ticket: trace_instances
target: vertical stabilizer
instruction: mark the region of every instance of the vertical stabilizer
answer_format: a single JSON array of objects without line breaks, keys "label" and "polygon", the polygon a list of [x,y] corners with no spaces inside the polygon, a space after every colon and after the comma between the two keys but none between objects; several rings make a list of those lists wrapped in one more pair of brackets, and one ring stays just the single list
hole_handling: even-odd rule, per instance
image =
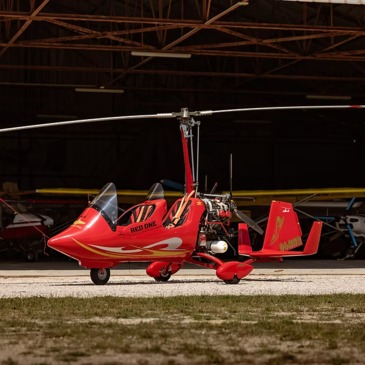
[{"label": "vertical stabilizer", "polygon": [[301,239],[302,233],[297,215],[291,203],[278,201],[273,201],[271,205],[262,251],[268,250],[281,251],[281,252],[291,250],[302,245],[302,241]]}]

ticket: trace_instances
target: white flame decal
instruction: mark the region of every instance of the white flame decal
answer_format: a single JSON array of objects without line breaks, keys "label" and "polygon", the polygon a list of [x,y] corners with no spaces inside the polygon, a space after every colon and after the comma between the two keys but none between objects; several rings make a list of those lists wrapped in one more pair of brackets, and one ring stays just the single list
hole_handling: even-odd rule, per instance
[{"label": "white flame decal", "polygon": [[119,253],[134,253],[141,252],[146,249],[150,249],[154,247],[162,245],[166,245],[166,247],[159,249],[161,250],[168,251],[173,250],[177,250],[180,245],[181,247],[182,241],[182,239],[178,237],[174,237],[168,239],[151,244],[140,249],[126,249],[123,247],[108,247],[96,245],[89,245],[94,247],[108,252]]}]

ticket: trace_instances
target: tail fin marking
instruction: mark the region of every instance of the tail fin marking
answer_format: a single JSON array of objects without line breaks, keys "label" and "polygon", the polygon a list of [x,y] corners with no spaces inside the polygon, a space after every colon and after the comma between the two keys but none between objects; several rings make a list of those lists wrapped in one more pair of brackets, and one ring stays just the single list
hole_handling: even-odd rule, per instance
[{"label": "tail fin marking", "polygon": [[303,244],[301,239],[302,233],[297,215],[291,203],[278,201],[273,201],[271,205],[267,227],[262,250],[266,249],[284,251],[290,250],[300,246]]}]

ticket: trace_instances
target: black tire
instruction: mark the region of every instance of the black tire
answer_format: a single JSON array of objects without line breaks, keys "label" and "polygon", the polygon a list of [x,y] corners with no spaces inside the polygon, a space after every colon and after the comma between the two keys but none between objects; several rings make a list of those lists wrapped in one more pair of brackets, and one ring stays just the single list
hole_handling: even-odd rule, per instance
[{"label": "black tire", "polygon": [[170,279],[171,275],[171,273],[170,273],[163,275],[162,273],[161,276],[157,277],[154,277],[155,280],[159,282],[166,282]]},{"label": "black tire", "polygon": [[108,281],[110,277],[110,269],[108,268],[101,268],[99,269],[91,269],[90,272],[90,277],[94,284],[99,285],[105,285]]},{"label": "black tire", "polygon": [[38,252],[36,251],[31,250],[27,252],[26,256],[26,260],[29,262],[34,262],[38,261]]},{"label": "black tire", "polygon": [[225,280],[223,281],[227,284],[238,284],[240,282],[240,278],[239,280],[236,275],[235,275],[233,279],[229,280]]}]

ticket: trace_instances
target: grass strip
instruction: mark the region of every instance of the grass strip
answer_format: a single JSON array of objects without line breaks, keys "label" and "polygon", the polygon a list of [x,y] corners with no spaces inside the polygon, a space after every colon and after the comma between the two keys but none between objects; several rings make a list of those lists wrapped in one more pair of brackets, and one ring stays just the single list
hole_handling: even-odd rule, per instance
[{"label": "grass strip", "polygon": [[231,364],[244,363],[273,365],[286,363],[301,364],[330,364],[335,365],[361,363],[365,356],[365,295],[338,294],[305,296],[294,295],[270,296],[188,296],[145,298],[106,297],[80,298],[69,297],[61,298],[0,298],[0,364],[5,365],[28,363],[33,364],[86,363],[111,364],[157,364]]}]

